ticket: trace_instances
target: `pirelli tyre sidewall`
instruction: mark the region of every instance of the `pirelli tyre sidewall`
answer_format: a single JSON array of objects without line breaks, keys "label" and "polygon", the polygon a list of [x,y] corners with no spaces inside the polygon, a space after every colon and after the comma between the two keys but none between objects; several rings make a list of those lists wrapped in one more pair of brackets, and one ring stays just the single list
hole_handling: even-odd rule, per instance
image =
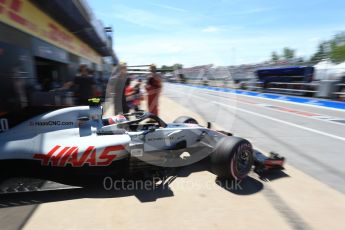
[{"label": "pirelli tyre sidewall", "polygon": [[251,170],[253,163],[253,149],[251,144],[246,140],[241,138],[235,137],[225,137],[218,143],[214,153],[211,154],[210,159],[211,167],[211,171],[215,174],[220,178],[224,179],[237,180],[241,180],[245,178]]}]

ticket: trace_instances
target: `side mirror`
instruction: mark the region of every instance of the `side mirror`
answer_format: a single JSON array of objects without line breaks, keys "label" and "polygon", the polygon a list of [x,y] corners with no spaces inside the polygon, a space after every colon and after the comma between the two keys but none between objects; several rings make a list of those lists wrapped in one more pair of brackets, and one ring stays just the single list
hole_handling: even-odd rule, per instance
[{"label": "side mirror", "polygon": [[84,125],[86,122],[90,120],[89,117],[85,116],[84,117],[80,117],[76,120],[78,120],[78,125],[79,127]]},{"label": "side mirror", "polygon": [[85,116],[84,117],[80,117],[79,116],[78,121],[83,122],[89,121],[89,117]]},{"label": "side mirror", "polygon": [[207,122],[207,128],[210,129],[212,128],[212,123],[211,122]]}]

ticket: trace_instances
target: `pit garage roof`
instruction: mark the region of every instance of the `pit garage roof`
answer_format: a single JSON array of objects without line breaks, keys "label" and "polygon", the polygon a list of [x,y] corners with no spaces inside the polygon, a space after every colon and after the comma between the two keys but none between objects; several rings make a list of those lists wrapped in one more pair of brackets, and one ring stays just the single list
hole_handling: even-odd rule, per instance
[{"label": "pit garage roof", "polygon": [[94,18],[92,13],[85,0],[48,0],[30,0],[43,11],[59,22],[95,50],[101,55],[105,57],[108,56],[112,56],[115,62],[117,59],[112,48],[112,39],[106,34],[102,24]]}]

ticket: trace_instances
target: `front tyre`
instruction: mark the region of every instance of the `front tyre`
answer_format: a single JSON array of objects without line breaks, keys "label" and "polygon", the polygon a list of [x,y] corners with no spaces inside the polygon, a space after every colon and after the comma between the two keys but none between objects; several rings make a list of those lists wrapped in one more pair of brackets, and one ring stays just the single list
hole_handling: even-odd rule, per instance
[{"label": "front tyre", "polygon": [[225,137],[218,143],[215,152],[211,154],[211,171],[219,177],[223,179],[240,180],[244,179],[247,176],[251,169],[253,164],[253,149],[251,144],[246,140],[241,138],[235,137]]}]

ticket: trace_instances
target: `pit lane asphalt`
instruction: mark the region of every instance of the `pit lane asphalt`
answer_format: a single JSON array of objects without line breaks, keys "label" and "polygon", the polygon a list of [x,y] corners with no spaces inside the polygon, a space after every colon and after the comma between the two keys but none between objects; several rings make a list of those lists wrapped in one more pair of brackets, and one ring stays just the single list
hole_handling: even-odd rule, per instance
[{"label": "pit lane asphalt", "polygon": [[[228,99],[229,95],[216,92],[190,91],[187,89],[165,84],[164,89],[164,95],[172,98],[180,104],[201,115],[207,120],[215,122],[218,126],[231,131],[239,136],[246,137],[253,141],[255,146],[267,151],[274,150],[279,151],[283,154],[288,157],[288,163],[297,167],[302,171],[306,172],[320,181],[320,176],[308,173],[305,167],[300,167],[299,163],[303,163],[309,165],[309,167],[319,169],[325,171],[330,171],[326,168],[319,165],[320,162],[326,166],[330,168],[328,160],[324,161],[314,162],[305,157],[297,158],[293,152],[286,151],[280,151],[279,148],[281,141],[276,141],[283,139],[283,143],[290,138],[305,138],[309,136],[312,140],[316,134],[305,130],[294,127],[289,127],[289,125],[267,119],[263,117],[253,117],[253,114],[249,114],[243,111],[238,111],[233,116],[234,108],[225,106],[234,106],[234,107],[247,110],[267,116],[273,116],[277,119],[290,119],[289,122],[308,127],[311,129],[318,129],[325,132],[343,137],[341,130],[342,124],[335,124],[323,121],[316,121],[320,123],[325,123],[326,127],[313,126],[315,121],[310,118],[305,118],[295,115],[271,110],[261,105],[251,104],[250,102],[261,104],[272,104],[326,115],[340,117],[344,117],[344,113],[332,110],[322,109],[306,106],[289,104],[261,99],[236,96],[234,104],[234,99]],[[73,216],[82,211],[86,215],[86,210],[90,210],[90,216],[100,212],[110,203],[116,210],[120,206],[125,208],[133,205],[133,201],[128,198],[122,198],[112,194],[109,197],[114,199],[95,199],[95,197],[107,198],[109,195],[98,195],[99,192],[90,196],[90,191],[79,189],[69,189],[71,190],[54,191],[50,191],[42,193],[31,193],[15,196],[15,200],[6,198],[6,201],[13,200],[26,202],[30,201],[33,205],[25,205],[16,207],[12,201],[11,202],[14,207],[0,209],[0,218],[2,225],[1,229],[17,229],[23,227],[29,218],[30,220],[29,229],[34,229],[40,226],[52,226],[47,219],[41,217],[46,213],[54,213],[61,216],[57,220],[63,219],[69,216]],[[323,194],[324,190],[317,186],[314,187],[310,185],[310,180],[301,180],[292,185],[285,180],[278,180],[273,184],[274,188],[278,190],[267,189],[268,185],[265,184],[265,189],[261,192],[262,196],[267,198],[268,204],[260,206],[255,200],[260,193],[255,191],[261,191],[263,185],[259,182],[251,179],[249,188],[250,194],[257,194],[250,197],[242,198],[238,196],[232,197],[235,198],[229,201],[233,206],[246,203],[244,199],[249,199],[250,203],[254,202],[255,206],[260,207],[264,207],[260,212],[262,216],[271,217],[276,214],[272,212],[270,205],[273,205],[275,209],[288,222],[293,222],[289,225],[296,229],[305,226],[305,219],[310,224],[314,224],[312,216],[300,216],[304,213],[306,205],[293,203],[292,201],[296,201],[306,200],[310,197],[309,207],[314,207],[310,204],[315,204],[318,196]],[[165,210],[169,207],[185,208],[181,203],[180,198],[186,196],[186,198],[182,203],[186,204],[190,203],[199,204],[201,198],[206,200],[211,203],[218,201],[221,197],[221,203],[225,202],[222,198],[234,196],[230,193],[223,197],[220,190],[216,190],[209,194],[202,194],[200,199],[197,199],[193,192],[187,197],[184,191],[181,195],[178,190],[173,188],[176,198],[167,199],[165,202],[172,202],[163,208],[161,204],[165,199],[160,199],[158,203],[154,207],[148,208],[146,203],[142,203],[126,210],[124,217],[110,218],[116,220],[125,218],[130,213],[138,209],[138,213],[147,212],[149,216],[154,216],[151,210]],[[307,187],[311,187],[310,191],[304,191],[306,197],[299,195],[300,191],[295,187],[307,181],[308,181]],[[165,109],[165,113],[171,113],[171,116],[163,117],[169,122],[176,116],[170,104],[169,110]],[[321,135],[320,139],[325,139],[325,144],[331,141],[342,142],[337,139]],[[291,178],[300,178],[303,176],[298,173],[295,175],[289,167],[286,172],[290,174]],[[200,175],[200,183],[204,183],[206,177],[213,177],[206,172]],[[297,143],[286,142],[294,148],[303,150],[305,148]],[[68,224],[75,223],[82,224],[81,219],[76,220],[72,219]],[[273,220],[280,220],[275,224],[270,226],[281,226],[281,221],[278,216]],[[270,147],[264,139],[271,135]],[[286,196],[285,192],[294,196],[286,201]],[[207,217],[217,219],[224,210],[217,215]],[[263,221],[259,220],[252,221],[254,226]],[[303,132],[299,136],[287,132]],[[209,205],[204,205],[196,209],[202,210]],[[272,129],[278,131],[272,134],[267,132]],[[37,204],[41,204],[41,209],[36,211]],[[328,127],[341,127],[334,131]],[[194,182],[198,177],[195,176],[189,179]],[[236,216],[235,220],[242,220],[242,216]],[[193,218],[191,217],[186,220],[192,221],[200,218]],[[234,214],[236,210],[226,210],[230,213]],[[153,197],[154,195],[145,193],[147,197]],[[58,228],[57,221],[52,225]],[[322,207],[327,202],[320,202]],[[289,191],[293,187],[297,191]],[[315,213],[310,211],[311,215],[315,216]],[[191,212],[195,217],[195,210]],[[343,161],[338,158],[339,164]],[[146,218],[144,224],[148,225]],[[66,210],[71,212],[64,214]],[[108,226],[114,226],[112,222]],[[180,114],[186,115],[185,111]],[[264,214],[265,210],[270,213]],[[170,197],[171,193],[165,196]],[[81,205],[86,206],[80,209]],[[236,103],[236,98],[240,99]],[[318,155],[323,153],[318,151]],[[195,198],[195,202],[190,201]],[[35,213],[33,218],[31,213]],[[89,224],[91,222],[83,220]],[[189,178],[183,178],[184,181]],[[93,199],[84,199],[90,197]],[[243,224],[245,222],[237,221]],[[50,212],[46,211],[50,208]],[[207,100],[207,105],[204,101]],[[304,144],[302,140],[300,143]],[[309,208],[314,210],[316,208]],[[162,225],[163,221],[159,223]],[[330,152],[330,148],[327,152]],[[70,227],[75,225],[69,225]],[[205,99],[197,98],[200,97]],[[266,111],[267,113],[261,112]]]},{"label": "pit lane asphalt", "polygon": [[[195,88],[187,86],[171,84],[165,84],[163,94],[202,116],[204,120],[213,122],[227,131],[231,132],[235,135],[249,139],[255,146],[267,152],[272,151],[277,152],[286,157],[289,164],[306,173],[320,181],[345,194],[345,167],[343,167],[345,160],[345,124],[318,119],[308,116],[298,114],[293,111],[303,112],[303,114],[314,113],[334,118],[345,119],[345,111],[341,111],[313,106],[277,101],[254,97],[238,95]],[[275,109],[276,107],[283,108],[284,111]]]},{"label": "pit lane asphalt", "polygon": [[[258,175],[252,171],[241,184],[241,188],[231,187],[224,187],[224,183],[218,184],[216,176],[208,172],[193,167],[180,171],[177,176],[170,178],[166,189],[151,190],[113,191],[108,194],[101,191],[77,190],[68,191],[64,190],[45,193],[35,193],[24,197],[20,195],[14,200],[33,199],[42,202],[38,209],[34,212],[25,225],[25,229],[52,229],[74,229],[78,228],[89,229],[101,228],[110,229],[118,228],[123,229],[187,229],[191,228],[196,229],[282,229],[340,229],[344,226],[345,200],[345,195],[302,172],[291,165],[286,164],[286,170],[274,172],[264,175]],[[188,116],[196,118],[202,125],[206,123],[200,115],[162,95],[160,99],[160,117],[170,123],[180,116]],[[225,185],[231,185],[231,181],[225,181]],[[222,127],[214,125],[215,130]]]}]

